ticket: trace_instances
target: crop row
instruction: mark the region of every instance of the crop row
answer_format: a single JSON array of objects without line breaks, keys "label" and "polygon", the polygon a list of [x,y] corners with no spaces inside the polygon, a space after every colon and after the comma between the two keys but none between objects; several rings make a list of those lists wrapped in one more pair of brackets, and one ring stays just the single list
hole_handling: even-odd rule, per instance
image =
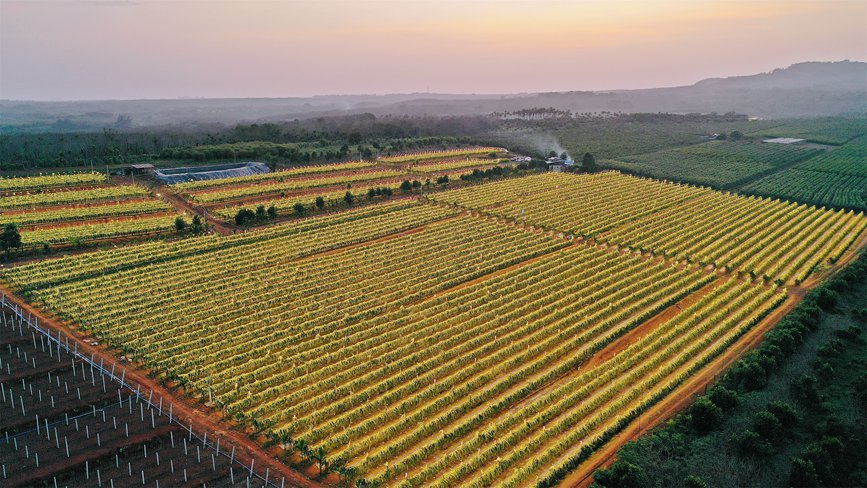
[{"label": "crop row", "polygon": [[604,161],[603,165],[613,168],[659,178],[668,178],[700,184],[705,184],[720,188],[727,188],[740,181],[768,170],[805,160],[822,152],[816,149],[794,146],[745,142],[714,141],[706,143],[633,156],[623,157],[618,161]]},{"label": "crop row", "polygon": [[670,206],[700,194],[712,193],[709,189],[623,176],[613,171],[591,175],[579,175],[551,173],[506,181],[431,195],[430,199],[484,211],[489,214],[513,219],[533,225],[554,229],[581,236],[590,237],[647,214]]},{"label": "crop row", "polygon": [[301,166],[268,173],[261,173],[252,175],[187,182],[170,185],[175,189],[179,191],[191,191],[222,186],[270,180],[281,180],[287,177],[341,171],[364,169],[374,166],[374,163],[365,161],[354,161],[350,162],[318,165]]},{"label": "crop row", "polygon": [[27,291],[61,283],[114,272],[174,261],[190,256],[244,246],[254,246],[258,243],[278,238],[287,238],[291,236],[332,227],[338,229],[337,233],[326,234],[316,233],[316,237],[329,240],[322,243],[322,247],[306,246],[305,250],[293,251],[297,257],[308,250],[323,249],[349,242],[354,242],[361,237],[355,234],[367,233],[375,239],[380,228],[382,232],[403,230],[452,214],[446,209],[420,208],[412,202],[400,201],[370,206],[308,219],[293,221],[250,232],[241,233],[230,236],[207,236],[175,242],[159,241],[128,246],[108,251],[49,259],[4,270],[4,277],[17,288]]},{"label": "crop row", "polygon": [[173,228],[176,216],[172,215],[166,216],[162,215],[153,217],[147,217],[95,223],[21,231],[22,245],[54,244],[106,238],[116,238],[169,230]]},{"label": "crop row", "polygon": [[91,184],[97,184],[106,182],[106,177],[104,173],[88,172],[83,173],[57,174],[23,177],[0,177],[0,191],[4,192],[9,191],[22,191],[64,186],[71,186]]},{"label": "crop row", "polygon": [[348,175],[326,176],[315,178],[301,178],[275,182],[199,192],[189,194],[192,200],[202,203],[210,203],[231,200],[245,197],[319,187],[343,185],[356,182],[374,180],[394,177],[403,175],[400,171],[392,170],[382,170],[376,171],[360,172]]},{"label": "crop row", "polygon": [[826,259],[836,260],[867,226],[867,220],[860,213],[819,209],[803,204],[788,203],[763,198],[739,196],[713,192],[690,200],[614,230],[604,237],[609,242],[700,263],[740,270],[768,279],[802,281],[814,266]]},{"label": "crop row", "polygon": [[100,218],[144,214],[170,211],[173,207],[164,201],[155,199],[126,202],[122,201],[103,205],[87,205],[76,207],[30,211],[0,214],[0,223],[14,223],[20,225],[29,225],[56,222],[65,222]]},{"label": "crop row", "polygon": [[386,180],[382,181],[366,182],[362,185],[356,186],[349,189],[329,190],[316,193],[305,193],[301,195],[290,195],[280,198],[261,201],[244,205],[231,206],[214,210],[214,213],[227,220],[234,218],[238,211],[243,208],[254,208],[259,205],[266,207],[274,206],[278,213],[285,213],[292,212],[296,204],[300,203],[307,209],[312,209],[318,197],[322,198],[326,206],[335,206],[344,201],[345,195],[348,191],[356,198],[361,198],[366,196],[369,189],[382,188],[389,188],[394,192],[398,192],[401,180]]},{"label": "crop row", "polygon": [[466,159],[414,166],[408,169],[414,172],[427,173],[433,173],[447,171],[457,169],[471,168],[498,164],[506,160],[498,159],[470,159]]},{"label": "crop row", "polygon": [[[862,175],[823,171],[808,170],[797,167],[765,177],[742,188],[744,192],[778,198],[790,199],[814,205],[827,205],[836,207],[867,210],[867,172]],[[852,164],[850,173],[858,172],[857,164]],[[862,158],[858,163],[862,167],[867,167]]]},{"label": "crop row", "polygon": [[477,156],[486,154],[503,152],[503,148],[491,147],[476,147],[469,148],[435,151],[429,151],[392,156],[380,157],[377,162],[394,164],[397,163],[412,163],[431,160]]},{"label": "crop row", "polygon": [[53,205],[74,204],[104,200],[114,200],[127,197],[146,196],[150,194],[148,190],[140,186],[134,185],[115,186],[87,189],[77,189],[56,192],[12,195],[0,197],[0,209],[12,209],[29,207]]}]

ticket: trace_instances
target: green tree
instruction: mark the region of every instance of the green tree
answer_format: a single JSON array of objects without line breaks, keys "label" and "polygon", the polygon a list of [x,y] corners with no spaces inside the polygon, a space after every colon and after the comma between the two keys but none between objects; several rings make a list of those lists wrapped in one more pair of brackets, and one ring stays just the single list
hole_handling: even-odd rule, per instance
[{"label": "green tree", "polygon": [[581,168],[582,172],[590,173],[594,173],[600,170],[597,164],[593,155],[589,153],[585,153],[582,159]]},{"label": "green tree", "polygon": [[412,190],[412,183],[408,180],[404,180],[399,187],[402,192],[407,193]]},{"label": "green tree", "polygon": [[296,215],[303,215],[305,208],[303,204],[299,202],[294,204],[293,209]]},{"label": "green tree", "polygon": [[647,475],[642,468],[634,464],[618,459],[610,468],[599,470],[594,473],[594,486],[609,488],[642,488],[648,485]]},{"label": "green tree", "polygon": [[265,208],[264,205],[258,205],[255,212],[255,216],[257,220],[265,220],[267,216],[267,213]]},{"label": "green tree", "polygon": [[343,199],[346,204],[350,206],[352,205],[355,199],[355,196],[349,191],[347,191],[344,196]]},{"label": "green tree", "polygon": [[729,134],[729,138],[732,140],[737,141],[742,139],[743,138],[743,134],[739,131],[738,130],[734,130]]},{"label": "green tree", "polygon": [[312,453],[311,458],[317,462],[319,469],[319,475],[322,476],[324,469],[327,465],[327,459],[325,450],[321,446]]},{"label": "green tree", "polygon": [[819,486],[820,484],[814,465],[811,461],[800,458],[793,458],[789,478],[789,485],[795,488],[803,488]]},{"label": "green tree", "polygon": [[274,204],[271,204],[268,208],[267,210],[268,218],[274,220],[277,216],[277,210]]},{"label": "green tree", "polygon": [[18,249],[22,247],[22,241],[21,236],[16,224],[12,223],[9,223],[4,226],[2,234],[0,234],[0,248],[7,256],[14,249]]},{"label": "green tree", "polygon": [[203,220],[199,215],[195,215],[192,220],[192,222],[190,226],[190,230],[194,235],[198,235],[202,234],[207,230]]},{"label": "green tree", "polygon": [[322,210],[325,206],[325,201],[323,197],[321,196],[317,196],[315,200],[315,206],[320,210]]},{"label": "green tree", "polygon": [[174,227],[177,232],[181,232],[183,231],[187,228],[187,224],[183,217],[179,216],[175,219]]},{"label": "green tree", "polygon": [[690,409],[691,423],[694,429],[698,432],[703,434],[711,431],[718,427],[722,420],[723,414],[722,409],[705,397],[700,397]]}]

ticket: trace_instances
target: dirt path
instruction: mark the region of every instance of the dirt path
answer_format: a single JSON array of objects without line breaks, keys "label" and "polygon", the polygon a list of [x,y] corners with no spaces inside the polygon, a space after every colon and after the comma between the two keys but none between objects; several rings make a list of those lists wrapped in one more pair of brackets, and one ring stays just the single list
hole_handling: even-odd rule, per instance
[{"label": "dirt path", "polygon": [[[256,458],[256,465],[267,464],[271,469],[272,477],[275,472],[286,479],[287,485],[308,488],[324,485],[308,478],[279,461],[279,456],[283,451],[277,447],[263,448],[267,440],[262,436],[258,436],[252,431],[228,418],[220,411],[206,406],[202,401],[198,401],[175,385],[170,384],[165,386],[159,381],[152,379],[147,368],[142,365],[127,362],[125,375],[126,381],[131,384],[140,384],[145,391],[152,390],[155,397],[162,397],[165,402],[172,402],[175,414],[180,419],[192,424],[194,430],[205,431],[218,434],[237,447],[239,456],[243,453]],[[77,343],[79,351],[110,362],[121,364],[117,358],[123,353],[116,351],[112,351],[102,345],[94,346],[83,339],[95,340],[77,329],[71,328],[69,324],[45,313],[31,305],[2,284],[0,289],[6,296],[7,301],[15,303],[34,316],[39,318],[40,326],[62,332]]]},{"label": "dirt path", "polygon": [[176,208],[179,213],[191,215],[198,215],[204,219],[212,228],[217,233],[223,235],[230,235],[234,233],[239,229],[235,226],[227,223],[220,219],[214,217],[212,213],[201,207],[194,206],[178,194],[168,187],[164,186],[156,191],[158,195]]}]

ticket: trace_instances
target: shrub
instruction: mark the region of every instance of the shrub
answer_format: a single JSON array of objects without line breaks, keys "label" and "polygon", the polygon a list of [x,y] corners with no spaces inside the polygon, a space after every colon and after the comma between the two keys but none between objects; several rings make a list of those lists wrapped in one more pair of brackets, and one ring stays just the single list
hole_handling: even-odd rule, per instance
[{"label": "shrub", "polygon": [[700,397],[690,409],[691,427],[701,434],[705,434],[719,427],[723,416],[723,410],[706,397]]}]

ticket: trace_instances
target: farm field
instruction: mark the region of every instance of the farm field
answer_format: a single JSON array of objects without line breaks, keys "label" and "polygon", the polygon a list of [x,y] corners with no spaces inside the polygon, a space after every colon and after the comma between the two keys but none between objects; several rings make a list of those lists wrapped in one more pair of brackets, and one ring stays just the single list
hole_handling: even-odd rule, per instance
[{"label": "farm field", "polygon": [[426,161],[477,157],[494,153],[499,153],[503,152],[503,148],[495,147],[475,147],[471,148],[467,148],[436,151],[427,151],[390,156],[381,157],[376,160],[380,163],[392,165],[397,164],[419,163]]},{"label": "farm field", "polygon": [[781,124],[769,121],[765,123],[771,123],[775,126],[755,131],[749,135],[771,138],[776,137],[787,137],[802,138],[812,142],[823,144],[841,145],[857,137],[867,134],[865,127],[865,118],[829,117],[823,118],[792,120]]},{"label": "farm field", "polygon": [[[251,472],[251,457],[247,452],[213,432],[207,433],[186,423],[172,403],[126,381],[122,364],[94,363],[73,348],[67,349],[69,339],[56,333],[50,336],[15,313],[11,307],[0,305],[0,363],[3,367],[0,424],[0,461],[3,486],[129,486],[136,484],[171,486],[247,486],[249,478],[260,487],[264,481],[265,470],[274,467],[260,460]],[[268,486],[279,486],[280,478],[273,472]]]},{"label": "farm field", "polygon": [[773,174],[743,186],[739,190],[747,193],[795,200],[806,203],[861,210],[867,210],[867,137],[862,136],[844,144],[832,151],[825,153],[778,173]]},{"label": "farm field", "polygon": [[867,226],[867,218],[861,213],[820,209],[806,205],[754,197],[747,197],[684,185],[642,179],[613,172],[585,176],[548,174],[494,183],[478,188],[459,189],[431,195],[430,199],[553,230],[699,264],[731,269],[772,280],[801,282],[822,260],[836,260]]},{"label": "farm field", "polygon": [[404,199],[284,223],[233,235],[150,243],[14,266],[0,272],[1,281],[34,303],[183,386],[187,393],[209,399],[234,418],[250,423],[297,456],[322,458],[345,478],[377,484],[416,486],[494,485],[505,486],[556,483],[643,412],[665,398],[772,314],[808,276],[840,258],[855,243],[861,246],[867,221],[862,214],[726,193],[700,187],[605,172],[591,175],[539,174],[428,194],[419,201]]},{"label": "farm field", "polygon": [[352,162],[303,166],[267,173],[263,173],[245,176],[186,182],[182,183],[174,184],[173,188],[179,191],[192,191],[251,182],[270,181],[275,181],[284,179],[288,177],[335,172],[341,171],[365,169],[373,167],[375,163],[364,161],[354,161]]},{"label": "farm field", "polygon": [[397,177],[403,175],[401,171],[391,170],[373,170],[348,174],[328,176],[302,177],[280,181],[229,187],[189,192],[185,192],[192,201],[199,203],[210,203],[227,201],[252,196],[274,194],[311,188],[341,185],[352,183]]},{"label": "farm field", "polygon": [[110,184],[104,175],[95,173],[69,174],[14,178],[3,178],[0,182],[8,190],[0,192],[0,225],[13,224],[19,227],[22,245],[26,248],[41,246],[78,244],[99,239],[122,239],[130,237],[171,231],[178,213],[171,204],[155,196],[145,187],[129,184]]},{"label": "farm field", "polygon": [[796,145],[764,144],[759,142],[711,141],[710,142],[645,154],[624,157],[619,160],[605,160],[600,163],[604,166],[647,176],[706,185],[726,189],[766,173],[792,165],[818,155],[824,152],[819,149]]},{"label": "farm field", "polygon": [[[240,222],[262,224],[278,216],[299,216],[298,203],[304,207],[303,214],[346,208],[355,204],[369,203],[389,198],[439,189],[450,181],[460,183],[462,176],[500,164],[504,159],[471,157],[475,155],[489,156],[491,151],[501,149],[484,147],[445,151],[430,151],[392,157],[393,161],[354,161],[293,168],[255,175],[188,182],[170,185],[170,189],[188,200],[191,205],[206,208],[210,214],[227,222],[234,222],[242,209],[254,212],[260,206],[267,210],[273,206],[271,215],[262,214]],[[414,186],[409,190],[400,188],[404,181],[417,182],[425,187]],[[323,200],[321,208],[315,203],[319,197]],[[352,196],[350,202],[345,198],[348,191]]]}]

